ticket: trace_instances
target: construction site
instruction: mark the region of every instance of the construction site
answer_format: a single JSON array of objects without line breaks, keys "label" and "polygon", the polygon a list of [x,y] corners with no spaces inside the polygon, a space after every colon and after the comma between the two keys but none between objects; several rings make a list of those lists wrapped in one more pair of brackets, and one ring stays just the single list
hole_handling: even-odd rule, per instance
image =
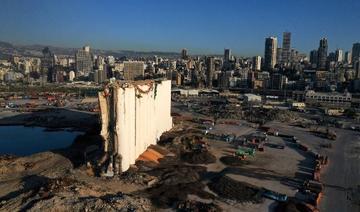
[{"label": "construction site", "polygon": [[[23,157],[4,155],[0,157],[0,211],[7,211],[146,211],[309,211],[359,211],[360,207],[359,157],[360,151],[360,137],[358,132],[319,124],[319,120],[308,115],[286,110],[252,108],[242,104],[237,98],[217,96],[189,97],[171,96],[171,85],[169,81],[153,81],[149,80],[126,83],[113,82],[105,87],[99,94],[99,110],[85,120],[74,125],[81,125],[85,133],[77,137],[69,148],[54,150]],[[64,121],[74,116],[70,115]]]}]

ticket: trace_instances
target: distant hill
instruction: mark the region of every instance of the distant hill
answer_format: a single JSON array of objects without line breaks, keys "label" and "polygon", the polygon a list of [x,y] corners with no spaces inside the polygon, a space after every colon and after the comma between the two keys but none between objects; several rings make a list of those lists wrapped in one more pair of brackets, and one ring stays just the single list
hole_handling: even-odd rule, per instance
[{"label": "distant hill", "polygon": [[9,43],[1,41],[0,42],[0,48],[13,48],[13,45]]},{"label": "distant hill", "polygon": [[[49,46],[39,44],[29,45],[14,45],[10,43],[6,42],[0,41],[0,55],[17,55],[30,56],[41,57],[43,48],[49,47],[51,51],[55,54],[60,55],[67,55],[74,56],[78,48],[69,48]],[[170,52],[165,52],[155,51],[145,52],[141,51],[123,50],[111,50],[91,49],[92,53],[96,55],[102,55],[106,56],[111,55],[115,57],[126,57],[130,58],[145,57],[151,57],[155,55],[160,56],[158,57],[176,58],[180,56],[180,53]]]}]

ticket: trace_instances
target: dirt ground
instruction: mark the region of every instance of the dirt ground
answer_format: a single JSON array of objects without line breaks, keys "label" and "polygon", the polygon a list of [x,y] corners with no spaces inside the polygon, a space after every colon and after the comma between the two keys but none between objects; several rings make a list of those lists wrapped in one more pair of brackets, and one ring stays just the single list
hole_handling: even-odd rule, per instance
[{"label": "dirt ground", "polygon": [[[234,125],[234,120],[220,120],[209,130],[209,134],[204,133],[205,124],[182,117],[178,117],[173,119],[176,124],[172,131],[164,134],[156,147],[163,154],[155,159],[147,155],[128,171],[114,178],[97,177],[95,165],[84,164],[82,156],[84,149],[90,145],[100,145],[99,138],[96,134],[85,135],[80,138],[68,149],[50,152],[46,152],[20,158],[1,156],[0,161],[0,211],[16,211],[20,210],[39,211],[172,211],[220,211],[274,211],[278,203],[262,197],[260,191],[264,188],[293,197],[297,196],[297,188],[300,181],[309,178],[312,172],[313,160],[309,155],[281,137],[275,136],[268,136],[270,145],[264,146],[265,152],[256,152],[255,157],[248,157],[243,161],[233,157],[238,145],[236,142],[227,142],[223,139],[215,138],[208,135],[234,135],[238,137],[245,136],[257,131],[253,124],[241,120]],[[287,129],[287,124],[277,122],[272,124],[282,130]],[[208,118],[203,116],[199,116],[184,109],[186,116],[201,118]],[[209,144],[206,150],[199,148],[199,142]],[[41,113],[36,115],[26,115],[26,117],[45,117]],[[96,123],[96,117],[90,115],[89,119]],[[284,145],[284,149],[276,148],[275,145]]]}]

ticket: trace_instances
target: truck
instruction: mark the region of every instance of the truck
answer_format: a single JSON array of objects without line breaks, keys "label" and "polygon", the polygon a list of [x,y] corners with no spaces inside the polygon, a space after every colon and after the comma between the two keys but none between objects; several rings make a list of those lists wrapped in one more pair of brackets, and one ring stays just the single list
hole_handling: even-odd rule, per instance
[{"label": "truck", "polygon": [[303,186],[304,190],[308,190],[314,193],[318,193],[316,194],[322,193],[323,189],[323,184],[317,181],[311,180],[306,180],[305,182],[304,180]]},{"label": "truck", "polygon": [[307,145],[299,143],[298,146],[299,149],[306,152],[307,150],[308,152],[309,148]]},{"label": "truck", "polygon": [[272,191],[267,189],[263,189],[262,196],[263,196],[267,198],[281,202],[286,202],[288,199],[287,195]]}]

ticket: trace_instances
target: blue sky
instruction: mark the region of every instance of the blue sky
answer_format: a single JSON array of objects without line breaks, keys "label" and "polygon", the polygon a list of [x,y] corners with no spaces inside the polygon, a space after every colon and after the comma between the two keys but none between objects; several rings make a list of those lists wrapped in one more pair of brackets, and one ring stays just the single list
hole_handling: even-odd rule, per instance
[{"label": "blue sky", "polygon": [[223,48],[231,48],[234,54],[241,56],[263,55],[265,37],[275,35],[281,40],[283,30],[292,32],[292,46],[307,54],[312,49],[317,48],[320,38],[327,36],[330,50],[340,48],[347,50],[351,48],[353,42],[360,42],[360,0],[354,0],[188,0],[0,0],[0,40],[21,44],[42,44],[69,47],[80,47],[88,43],[92,48],[114,49],[175,51],[179,52],[181,48],[187,48],[191,54],[210,53],[223,53]]}]

